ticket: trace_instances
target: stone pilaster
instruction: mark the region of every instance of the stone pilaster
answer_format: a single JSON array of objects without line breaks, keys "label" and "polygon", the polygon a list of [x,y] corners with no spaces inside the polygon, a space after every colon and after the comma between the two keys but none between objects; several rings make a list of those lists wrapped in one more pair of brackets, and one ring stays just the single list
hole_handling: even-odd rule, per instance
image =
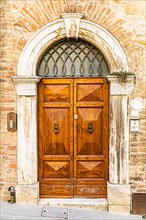
[{"label": "stone pilaster", "polygon": [[129,129],[128,106],[128,99],[134,87],[134,76],[127,77],[126,82],[121,83],[118,77],[112,76],[107,77],[110,82],[110,123],[109,152],[109,174],[108,193],[109,211],[119,212],[126,213],[130,213],[130,195],[129,174]]},{"label": "stone pilaster", "polygon": [[18,119],[18,175],[18,184],[16,188],[16,198],[17,202],[28,203],[37,203],[39,194],[38,191],[39,187],[38,186],[38,178],[37,147],[37,93],[37,84],[41,78],[37,77],[18,77],[16,76],[12,78],[16,84],[16,89],[18,97],[17,103]]}]

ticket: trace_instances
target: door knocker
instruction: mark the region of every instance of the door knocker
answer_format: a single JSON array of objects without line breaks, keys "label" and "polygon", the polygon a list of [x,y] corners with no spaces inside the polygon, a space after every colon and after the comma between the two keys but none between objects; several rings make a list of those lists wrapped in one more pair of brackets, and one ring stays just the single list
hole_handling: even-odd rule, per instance
[{"label": "door knocker", "polygon": [[88,124],[88,131],[87,129],[88,133],[92,134],[90,133],[93,133],[94,129],[93,128],[93,124],[94,123],[90,122]]},{"label": "door knocker", "polygon": [[57,123],[56,121],[54,124],[54,133],[57,134],[60,132],[59,125],[58,121]]}]

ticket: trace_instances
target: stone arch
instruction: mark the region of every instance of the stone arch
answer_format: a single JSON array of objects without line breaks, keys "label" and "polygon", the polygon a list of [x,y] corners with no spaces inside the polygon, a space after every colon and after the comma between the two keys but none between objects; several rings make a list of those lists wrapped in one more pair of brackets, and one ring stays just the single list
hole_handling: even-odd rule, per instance
[{"label": "stone arch", "polygon": [[[37,83],[41,79],[37,74],[37,64],[40,58],[48,46],[65,37],[69,38],[70,37],[78,38],[79,37],[84,40],[88,41],[100,49],[108,64],[111,72],[116,71],[128,71],[128,65],[125,53],[117,39],[113,36],[104,28],[90,21],[82,19],[82,15],[72,13],[70,14],[63,15],[63,18],[48,24],[34,34],[24,48],[20,57],[17,70],[17,76],[12,77],[15,83],[18,97],[17,105],[18,121],[18,183],[16,190],[17,202],[30,203],[37,203],[39,199],[38,165],[37,160]],[[109,210],[112,209],[112,204],[119,208],[125,206],[126,210],[130,211],[130,192],[128,168],[129,152],[129,139],[127,106],[128,100],[128,95],[132,92],[134,80],[132,76],[127,78],[126,84],[121,85],[116,77],[112,76],[111,77],[107,77],[110,82],[110,126],[109,149],[109,154],[110,160],[108,192]],[[117,195],[121,196],[121,192],[124,199],[119,203],[116,199]],[[116,125],[119,123],[123,129],[118,129]],[[117,117],[116,114],[122,114],[122,117]],[[116,196],[113,199],[113,191]]]},{"label": "stone arch", "polygon": [[[25,46],[20,57],[17,70],[17,76],[28,76],[28,77],[37,75],[36,70],[37,63],[40,57],[48,46],[60,39],[66,37],[67,33],[67,28],[65,18],[50,23],[45,26],[35,33],[28,42]],[[81,19],[78,28],[79,29],[77,34],[80,38],[90,42],[100,49],[108,63],[110,71],[117,71],[124,70],[122,71],[128,70],[128,65],[125,53],[121,46],[115,37],[111,35],[109,31],[99,25],[87,20]]]}]

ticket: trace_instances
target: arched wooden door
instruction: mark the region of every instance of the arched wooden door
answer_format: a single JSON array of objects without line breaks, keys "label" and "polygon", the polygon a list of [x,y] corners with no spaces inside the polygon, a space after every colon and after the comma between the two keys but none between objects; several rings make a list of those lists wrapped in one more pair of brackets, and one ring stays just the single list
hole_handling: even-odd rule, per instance
[{"label": "arched wooden door", "polygon": [[38,149],[39,153],[39,173],[40,193],[40,197],[46,198],[49,197],[62,198],[66,197],[71,198],[75,197],[86,198],[102,198],[106,197],[107,193],[108,167],[108,123],[109,85],[105,78],[77,78],[75,79],[42,79],[39,85],[38,90],[39,97],[38,108],[39,145]]}]

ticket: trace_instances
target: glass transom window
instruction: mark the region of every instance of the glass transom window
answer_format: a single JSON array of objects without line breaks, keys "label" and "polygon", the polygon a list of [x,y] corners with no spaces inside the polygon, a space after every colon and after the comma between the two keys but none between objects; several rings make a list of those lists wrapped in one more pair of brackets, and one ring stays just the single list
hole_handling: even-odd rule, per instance
[{"label": "glass transom window", "polygon": [[57,77],[73,77],[71,78],[78,77],[104,77],[109,71],[107,63],[103,55],[96,47],[89,43],[80,39],[77,41],[74,39],[67,40],[67,39],[61,41],[49,48],[48,48],[39,64],[38,69],[38,75],[42,77],[48,77],[52,78]]}]

